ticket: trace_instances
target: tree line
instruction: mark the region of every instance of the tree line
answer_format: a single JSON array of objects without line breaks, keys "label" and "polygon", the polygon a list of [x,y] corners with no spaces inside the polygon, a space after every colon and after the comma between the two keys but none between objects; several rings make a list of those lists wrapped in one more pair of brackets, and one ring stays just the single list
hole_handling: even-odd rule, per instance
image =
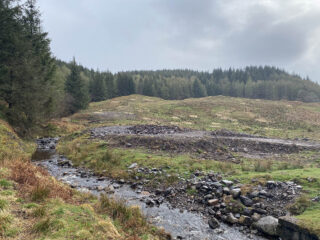
[{"label": "tree line", "polygon": [[277,100],[283,99],[310,102],[320,101],[320,86],[309,79],[304,79],[297,75],[290,74],[278,68],[266,66],[262,67],[247,67],[243,69],[230,69],[226,70],[216,69],[211,72],[203,72],[188,70],[131,71],[114,73],[89,69],[77,63],[75,59],[68,63],[55,59],[50,51],[50,40],[47,33],[42,29],[40,12],[36,5],[36,0],[26,0],[22,3],[18,0],[0,0],[0,118],[4,118],[10,122],[21,135],[27,135],[43,125],[51,118],[65,116],[86,108],[91,101],[101,101],[115,97],[135,94],[160,97],[164,99],[181,99],[220,95],[228,96]]}]

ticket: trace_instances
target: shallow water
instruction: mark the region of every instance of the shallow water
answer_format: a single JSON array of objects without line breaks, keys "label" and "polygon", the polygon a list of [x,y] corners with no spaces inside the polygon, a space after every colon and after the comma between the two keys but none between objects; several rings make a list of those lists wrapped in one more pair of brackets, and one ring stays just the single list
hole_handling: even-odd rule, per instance
[{"label": "shallow water", "polygon": [[[115,193],[111,195],[116,198],[125,200],[128,205],[135,205],[139,206],[144,214],[151,223],[162,228],[176,239],[205,240],[239,240],[254,239],[259,240],[264,238],[257,236],[253,236],[250,238],[246,235],[242,233],[235,227],[231,227],[225,224],[221,224],[222,233],[218,234],[213,230],[209,228],[207,221],[204,216],[197,213],[185,211],[182,212],[178,209],[173,209],[168,203],[164,203],[157,207],[148,207],[145,203],[141,201],[145,196],[137,193],[127,185],[122,185],[119,189],[115,189]],[[100,192],[96,190],[89,190],[99,186],[104,187],[111,185],[113,181],[106,179],[100,182],[96,176],[81,177],[79,173],[79,169],[72,167],[66,167],[58,166],[59,155],[54,150],[42,149],[38,149],[34,156],[33,161],[38,165],[42,166],[47,169],[50,174],[60,180],[76,188],[81,191],[87,191],[99,196]]]}]

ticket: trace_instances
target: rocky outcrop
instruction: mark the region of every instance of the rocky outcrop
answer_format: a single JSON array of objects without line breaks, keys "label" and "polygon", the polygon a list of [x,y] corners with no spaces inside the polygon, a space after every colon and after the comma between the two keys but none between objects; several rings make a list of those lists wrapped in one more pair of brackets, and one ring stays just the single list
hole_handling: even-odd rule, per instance
[{"label": "rocky outcrop", "polygon": [[319,237],[314,234],[311,233],[306,229],[298,225],[297,219],[296,219],[292,217],[284,216],[286,217],[281,217],[279,218],[278,235],[284,240],[319,240]]}]

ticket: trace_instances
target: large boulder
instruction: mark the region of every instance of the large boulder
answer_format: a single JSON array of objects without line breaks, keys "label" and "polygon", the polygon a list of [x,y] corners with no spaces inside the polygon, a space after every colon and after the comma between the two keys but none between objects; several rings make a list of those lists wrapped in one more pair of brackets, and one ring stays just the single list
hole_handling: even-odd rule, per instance
[{"label": "large boulder", "polygon": [[261,219],[255,223],[254,222],[254,227],[258,229],[260,231],[268,235],[272,236],[276,236],[278,235],[277,233],[278,223],[278,219],[271,216],[261,218]]}]

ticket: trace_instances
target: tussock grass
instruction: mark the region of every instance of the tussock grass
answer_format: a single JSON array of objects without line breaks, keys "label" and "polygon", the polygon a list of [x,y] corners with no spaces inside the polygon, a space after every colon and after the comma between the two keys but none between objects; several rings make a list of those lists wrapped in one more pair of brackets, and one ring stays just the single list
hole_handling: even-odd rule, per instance
[{"label": "tussock grass", "polygon": [[295,202],[295,203],[289,206],[288,208],[291,214],[295,215],[299,215],[303,213],[306,209],[312,205],[312,203],[310,199],[305,195],[301,195]]}]

